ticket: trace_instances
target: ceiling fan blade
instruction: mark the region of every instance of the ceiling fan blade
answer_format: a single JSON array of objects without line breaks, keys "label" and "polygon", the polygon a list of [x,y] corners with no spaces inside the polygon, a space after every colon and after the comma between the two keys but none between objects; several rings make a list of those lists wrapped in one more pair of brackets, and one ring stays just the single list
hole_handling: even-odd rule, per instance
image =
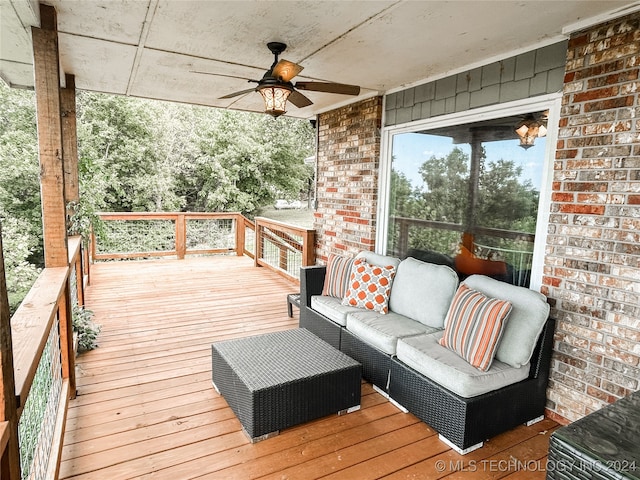
[{"label": "ceiling fan blade", "polygon": [[295,83],[295,88],[303,90],[331,93],[350,95],[358,95],[360,92],[360,86],[336,83],[314,82],[303,82],[305,81]]},{"label": "ceiling fan blade", "polygon": [[227,99],[232,98],[255,91],[255,88],[250,88],[252,89],[248,89],[236,92],[220,97],[218,98],[221,99]]},{"label": "ceiling fan blade", "polygon": [[303,108],[309,106],[313,104],[313,102],[301,93],[293,90],[287,99],[298,108]]},{"label": "ceiling fan blade", "polygon": [[284,82],[288,82],[302,71],[304,67],[294,63],[283,59],[278,61],[278,62],[273,69],[272,72],[273,77],[277,78],[281,78]]}]

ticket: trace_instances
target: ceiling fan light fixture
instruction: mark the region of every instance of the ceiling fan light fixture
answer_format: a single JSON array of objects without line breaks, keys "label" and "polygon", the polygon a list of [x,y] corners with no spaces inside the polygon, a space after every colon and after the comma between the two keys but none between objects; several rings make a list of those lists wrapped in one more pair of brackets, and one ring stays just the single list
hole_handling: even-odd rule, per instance
[{"label": "ceiling fan light fixture", "polygon": [[292,89],[284,85],[267,85],[258,87],[258,91],[262,96],[265,103],[265,113],[269,114],[276,118],[285,113],[286,113],[286,103],[288,98],[292,91]]}]

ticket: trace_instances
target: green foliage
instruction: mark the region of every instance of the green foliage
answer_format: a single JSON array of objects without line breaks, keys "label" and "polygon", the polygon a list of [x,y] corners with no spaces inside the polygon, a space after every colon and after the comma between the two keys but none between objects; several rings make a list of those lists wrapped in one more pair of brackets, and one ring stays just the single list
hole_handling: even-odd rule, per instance
[{"label": "green foliage", "polygon": [[97,339],[102,327],[93,322],[94,313],[90,310],[80,306],[74,305],[72,312],[72,327],[74,332],[78,334],[78,352],[84,352],[95,349],[98,346]]},{"label": "green foliage", "polygon": [[35,239],[27,233],[29,226],[25,220],[5,216],[0,207],[0,218],[2,218],[2,243],[5,267],[5,272],[10,313],[13,314],[20,304],[22,300],[38,277],[40,272],[39,268],[32,264],[28,260],[37,246]]},{"label": "green foliage", "polygon": [[81,196],[88,198],[97,211],[239,211],[249,214],[272,202],[276,196],[296,196],[304,189],[312,172],[302,161],[314,152],[313,132],[308,122],[284,118],[275,120],[264,115],[171,104],[81,92],[78,111]]},{"label": "green foliage", "polygon": [[14,227],[19,225],[21,238],[29,245],[27,260],[38,267],[43,267],[43,254],[42,229],[37,142],[35,103],[33,92],[22,90],[9,89],[4,83],[0,81],[0,215],[5,219],[10,218],[17,221]]},{"label": "green foliage", "polygon": [[67,206],[68,217],[67,222],[68,235],[72,236],[77,234],[81,236],[85,245],[87,245],[92,231],[98,236],[104,235],[104,223],[90,204],[82,198],[78,201],[70,202]]},{"label": "green foliage", "polygon": [[[414,188],[404,174],[393,171],[391,178],[391,216],[405,217],[460,224],[464,225],[469,195],[469,156],[457,147],[445,156],[433,156],[423,163],[419,170],[424,183],[424,189]],[[515,165],[514,161],[501,159],[497,161],[486,162],[483,151],[477,195],[478,201],[474,219],[474,225],[530,233],[535,233],[539,193],[529,181],[520,182],[521,168]],[[433,250],[451,255],[455,253],[461,235],[456,232],[412,226],[409,231],[410,247]],[[514,241],[493,239],[494,247],[526,249],[531,246],[516,245]],[[392,227],[389,233],[389,244],[392,248],[398,241],[398,231]]]}]

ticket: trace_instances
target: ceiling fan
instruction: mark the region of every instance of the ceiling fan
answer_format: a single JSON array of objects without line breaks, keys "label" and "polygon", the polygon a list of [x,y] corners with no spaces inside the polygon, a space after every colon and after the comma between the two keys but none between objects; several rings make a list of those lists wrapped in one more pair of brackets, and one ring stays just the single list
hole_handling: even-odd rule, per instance
[{"label": "ceiling fan", "polygon": [[[264,99],[266,108],[265,112],[277,117],[285,113],[286,101],[288,100],[297,107],[301,108],[312,105],[312,101],[297,90],[304,90],[349,95],[357,95],[361,92],[359,86],[337,83],[305,81],[299,81],[294,84],[290,81],[302,71],[303,67],[297,64],[283,59],[279,61],[279,56],[286,48],[286,44],[279,42],[268,42],[267,47],[274,55],[275,59],[269,70],[266,71],[262,79],[257,80],[227,75],[220,75],[235,78],[241,78],[253,83],[258,83],[257,87],[238,91],[219,98],[224,99],[232,98],[255,91],[259,92]],[[207,72],[195,72],[199,73],[209,73]],[[210,75],[218,75],[214,73]]]}]

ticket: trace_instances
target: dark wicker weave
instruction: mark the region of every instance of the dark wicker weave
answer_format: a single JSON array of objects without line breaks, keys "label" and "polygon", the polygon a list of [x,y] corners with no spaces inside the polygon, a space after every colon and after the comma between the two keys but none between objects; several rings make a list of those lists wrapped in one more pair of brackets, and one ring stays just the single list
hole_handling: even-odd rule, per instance
[{"label": "dark wicker weave", "polygon": [[362,364],[362,374],[364,379],[375,385],[385,392],[388,392],[389,374],[391,367],[391,357],[388,355],[364,342],[347,330],[343,330],[341,338],[341,351],[342,351]]},{"label": "dark wicker weave", "polygon": [[360,402],[361,365],[303,328],[214,343],[212,347],[212,376],[215,387],[224,397],[240,421],[248,436],[254,440],[287,427],[358,406]]},{"label": "dark wicker weave", "polygon": [[529,378],[519,382],[485,394],[469,398],[460,397],[407,366],[396,359],[392,359],[389,393],[390,397],[435,429],[448,440],[462,450],[475,445],[485,440],[543,415],[546,401],[546,391],[555,323],[551,318],[545,325],[532,359]]},{"label": "dark wicker weave", "polygon": [[555,431],[551,436],[547,466],[547,480],[603,480],[640,479],[640,390],[571,424]]}]

